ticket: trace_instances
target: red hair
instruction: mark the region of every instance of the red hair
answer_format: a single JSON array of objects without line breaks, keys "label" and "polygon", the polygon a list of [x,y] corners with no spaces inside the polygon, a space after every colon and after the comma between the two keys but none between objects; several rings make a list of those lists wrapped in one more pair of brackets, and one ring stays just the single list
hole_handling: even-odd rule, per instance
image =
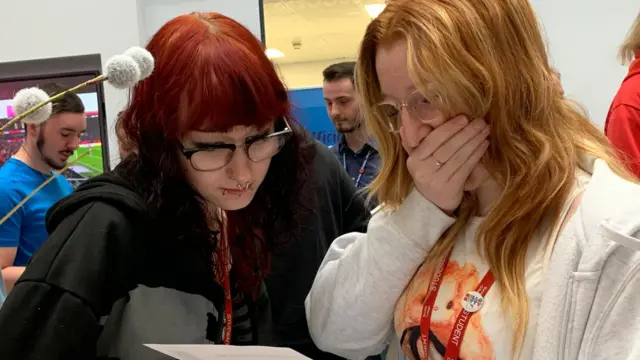
[{"label": "red hair", "polygon": [[[289,117],[290,104],[286,90],[260,41],[247,29],[236,21],[217,13],[193,13],[180,16],[166,23],[151,39],[147,47],[155,59],[155,69],[152,75],[134,88],[129,106],[120,118],[122,131],[121,141],[126,148],[131,149],[138,162],[145,163],[144,170],[137,169],[138,176],[146,178],[139,181],[139,187],[150,201],[156,201],[167,218],[187,208],[185,196],[174,195],[167,182],[181,184],[185,182],[178,166],[179,142],[188,131],[225,132],[238,125],[263,127],[282,117]],[[234,260],[234,274],[244,290],[255,291],[266,274],[269,266],[269,246],[265,246],[265,236],[256,232],[263,220],[268,201],[260,198],[260,190],[248,208],[228,214],[231,242]],[[294,158],[288,161],[293,170],[296,165],[296,149],[292,147],[289,152]],[[180,234],[180,237],[193,238],[196,236]],[[157,187],[156,194],[146,189]],[[299,145],[295,140],[287,146]],[[205,237],[204,224],[200,236]],[[194,193],[188,198],[199,197]]]},{"label": "red hair", "polygon": [[289,105],[286,90],[272,64],[265,54],[263,45],[250,31],[236,21],[218,13],[193,13],[177,17],[165,24],[151,39],[147,47],[156,60],[154,74],[136,86],[129,111],[137,115],[140,129],[160,126],[168,137],[179,140],[190,130],[224,132],[238,125],[263,127],[278,117],[288,115]]}]

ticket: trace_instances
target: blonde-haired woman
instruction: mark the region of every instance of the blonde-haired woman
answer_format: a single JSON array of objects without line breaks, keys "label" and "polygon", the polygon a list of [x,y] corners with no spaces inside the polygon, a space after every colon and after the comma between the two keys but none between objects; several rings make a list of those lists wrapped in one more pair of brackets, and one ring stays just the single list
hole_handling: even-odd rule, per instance
[{"label": "blonde-haired woman", "polygon": [[306,303],[310,332],[319,348],[352,359],[378,353],[388,344],[409,359],[638,359],[640,354],[640,244],[637,238],[640,227],[640,187],[613,155],[605,137],[563,97],[554,83],[534,10],[526,0],[399,0],[391,2],[368,27],[360,51],[356,78],[367,121],[382,155],[383,166],[371,189],[384,205],[373,217],[366,234],[348,234],[335,240],[320,269]]}]

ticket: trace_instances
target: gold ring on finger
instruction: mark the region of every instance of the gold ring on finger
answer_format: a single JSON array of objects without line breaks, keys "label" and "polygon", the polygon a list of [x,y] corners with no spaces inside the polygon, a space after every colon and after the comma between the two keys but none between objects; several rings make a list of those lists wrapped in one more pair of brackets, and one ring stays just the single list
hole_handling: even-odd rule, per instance
[{"label": "gold ring on finger", "polygon": [[432,157],[433,162],[435,163],[436,167],[438,167],[438,168],[442,166],[443,163],[439,161],[436,159],[434,158],[436,157]]}]

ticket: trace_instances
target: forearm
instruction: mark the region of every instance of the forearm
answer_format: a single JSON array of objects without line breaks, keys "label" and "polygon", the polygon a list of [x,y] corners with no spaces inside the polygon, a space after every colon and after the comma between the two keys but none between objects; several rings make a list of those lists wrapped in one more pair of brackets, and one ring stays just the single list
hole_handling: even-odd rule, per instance
[{"label": "forearm", "polygon": [[10,266],[2,269],[2,275],[4,279],[5,285],[7,292],[10,292],[13,287],[17,281],[23,273],[26,267],[18,266]]},{"label": "forearm", "polygon": [[325,258],[306,301],[306,309],[310,332],[315,343],[320,349],[353,359],[358,359],[379,353],[384,349],[392,331],[394,305],[409,281],[433,245],[454,221],[415,191],[397,212],[374,217],[369,225],[367,234],[347,234],[335,240]]}]

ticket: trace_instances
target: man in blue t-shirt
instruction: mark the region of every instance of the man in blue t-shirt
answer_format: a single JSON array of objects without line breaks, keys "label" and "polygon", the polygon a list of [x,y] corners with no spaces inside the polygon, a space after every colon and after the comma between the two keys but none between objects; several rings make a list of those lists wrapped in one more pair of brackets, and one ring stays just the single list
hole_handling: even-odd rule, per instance
[{"label": "man in blue t-shirt", "polygon": [[[0,217],[4,216],[34,190],[55,173],[66,165],[68,159],[80,145],[80,137],[86,130],[85,108],[80,98],[75,94],[69,94],[52,102],[52,115],[43,125],[25,125],[25,139],[17,153],[0,168]],[[45,225],[45,215],[52,205],[72,192],[73,188],[67,179],[58,175],[54,180],[41,189],[2,224],[0,224],[0,265],[7,292],[11,289],[24,270],[31,257],[48,237]],[[40,88],[51,96],[66,89],[56,84],[48,84]]]}]

